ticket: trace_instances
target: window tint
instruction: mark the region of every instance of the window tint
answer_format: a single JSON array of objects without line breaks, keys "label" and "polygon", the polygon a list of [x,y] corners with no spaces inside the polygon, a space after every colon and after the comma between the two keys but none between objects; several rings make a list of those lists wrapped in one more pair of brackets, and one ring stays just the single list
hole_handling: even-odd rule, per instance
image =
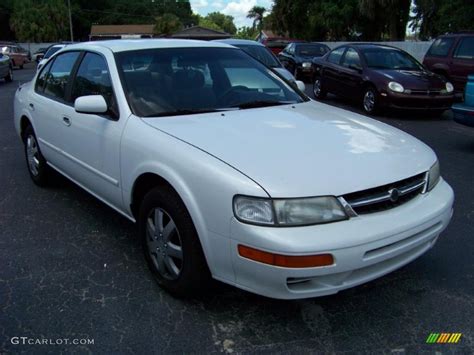
[{"label": "window tint", "polygon": [[298,55],[312,57],[318,57],[322,56],[328,52],[329,48],[328,47],[324,45],[314,44],[304,44],[297,47],[297,51]]},{"label": "window tint", "polygon": [[48,49],[44,56],[44,59],[47,59],[57,52],[64,47],[57,46],[53,46]]},{"label": "window tint", "polygon": [[69,81],[69,78],[74,65],[79,55],[79,52],[68,52],[60,55],[56,57],[49,73],[46,79],[46,85],[44,91],[45,94],[52,96],[61,100],[65,99],[66,88]]},{"label": "window tint", "polygon": [[458,47],[454,56],[457,58],[464,59],[474,59],[474,37],[467,37],[462,39]]},{"label": "window tint", "polygon": [[71,100],[73,103],[75,99],[82,96],[95,95],[102,95],[110,108],[114,105],[114,98],[110,76],[107,65],[104,58],[97,54],[93,53],[87,53],[84,57],[80,65],[73,84],[71,96]]},{"label": "window tint", "polygon": [[339,64],[342,56],[346,47],[342,47],[336,49],[331,52],[330,53],[328,57],[328,61],[335,64]]},{"label": "window tint", "polygon": [[42,93],[44,88],[44,86],[48,72],[49,72],[52,62],[51,60],[42,70],[39,75],[36,81],[35,86],[35,91],[39,93]]},{"label": "window tint", "polygon": [[343,60],[342,65],[346,67],[357,68],[362,69],[360,58],[358,54],[353,48],[349,48],[346,52]]},{"label": "window tint", "polygon": [[240,45],[235,45],[240,48],[253,57],[268,66],[273,68],[281,66],[275,57],[269,49],[263,46],[253,45]]},{"label": "window tint", "polygon": [[430,48],[428,55],[433,56],[447,56],[452,45],[454,41],[454,38],[440,38],[435,41]]}]

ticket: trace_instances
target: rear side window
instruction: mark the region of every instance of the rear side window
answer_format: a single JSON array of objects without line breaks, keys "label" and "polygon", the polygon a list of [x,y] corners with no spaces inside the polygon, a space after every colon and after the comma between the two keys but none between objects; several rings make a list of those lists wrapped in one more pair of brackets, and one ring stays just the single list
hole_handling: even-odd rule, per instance
[{"label": "rear side window", "polygon": [[38,93],[43,93],[44,87],[46,80],[46,78],[49,72],[52,62],[51,60],[42,70],[39,75],[36,81],[35,86],[35,91]]},{"label": "rear side window", "polygon": [[430,56],[434,56],[443,57],[448,55],[449,51],[452,46],[454,42],[454,38],[440,38],[436,40],[435,41],[430,48],[428,54]]},{"label": "rear side window", "polygon": [[455,58],[464,59],[474,59],[474,37],[466,37],[461,40],[460,43],[457,48],[454,56]]},{"label": "rear side window", "polygon": [[335,64],[339,64],[342,56],[346,48],[347,47],[342,47],[334,50],[329,54],[328,59],[329,62]]},{"label": "rear side window", "polygon": [[79,52],[66,52],[68,53],[59,54],[54,61],[47,77],[44,92],[47,95],[60,100],[63,101],[65,100],[66,89],[69,82],[70,75],[76,61],[79,55]]},{"label": "rear side window", "polygon": [[349,68],[355,68],[362,69],[360,58],[358,53],[354,49],[350,48],[346,51],[342,64],[342,65]]}]

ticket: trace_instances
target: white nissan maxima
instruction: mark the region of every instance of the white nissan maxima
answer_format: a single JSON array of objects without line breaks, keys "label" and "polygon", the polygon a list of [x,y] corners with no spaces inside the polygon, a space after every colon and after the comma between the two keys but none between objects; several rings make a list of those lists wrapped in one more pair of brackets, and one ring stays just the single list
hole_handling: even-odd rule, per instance
[{"label": "white nissan maxima", "polygon": [[20,87],[15,94],[15,126],[25,146],[25,154],[30,176],[37,185],[46,185],[51,168],[58,171],[129,219],[138,223],[145,257],[156,280],[165,289],[177,295],[186,295],[202,288],[211,277],[255,293],[275,298],[292,299],[327,295],[375,279],[412,261],[432,247],[452,216],[454,192],[441,177],[436,155],[429,147],[406,133],[372,119],[310,100],[269,69],[239,49],[221,43],[177,40],[124,40],[87,43],[68,46],[50,58],[32,81]]}]

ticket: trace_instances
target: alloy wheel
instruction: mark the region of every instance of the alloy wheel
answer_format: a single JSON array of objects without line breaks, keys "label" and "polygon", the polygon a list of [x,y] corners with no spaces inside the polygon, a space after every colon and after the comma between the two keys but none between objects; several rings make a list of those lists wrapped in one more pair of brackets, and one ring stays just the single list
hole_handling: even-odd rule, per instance
[{"label": "alloy wheel", "polygon": [[373,91],[371,90],[367,90],[364,96],[363,103],[364,108],[366,112],[370,112],[369,113],[373,111],[375,106],[375,95]]},{"label": "alloy wheel", "polygon": [[321,94],[321,80],[318,78],[316,78],[313,87],[313,92],[315,97],[318,98]]},{"label": "alloy wheel", "polygon": [[39,172],[39,167],[40,163],[39,156],[39,152],[37,143],[36,139],[33,135],[29,135],[26,140],[26,146],[28,165],[30,171],[33,176],[38,176]]},{"label": "alloy wheel", "polygon": [[158,207],[151,210],[147,218],[146,227],[147,246],[148,252],[155,267],[157,272],[164,278],[170,280],[176,280],[180,275],[183,265],[183,252],[181,238],[175,223],[169,214],[161,208]]}]

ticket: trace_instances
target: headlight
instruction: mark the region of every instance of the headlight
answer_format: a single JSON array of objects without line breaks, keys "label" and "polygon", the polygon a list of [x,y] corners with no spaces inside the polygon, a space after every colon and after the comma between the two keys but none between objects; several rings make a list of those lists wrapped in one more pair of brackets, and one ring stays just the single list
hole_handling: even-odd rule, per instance
[{"label": "headlight", "polygon": [[449,82],[447,82],[446,85],[446,90],[449,94],[450,93],[454,91],[454,86]]},{"label": "headlight", "polygon": [[404,88],[400,83],[394,82],[389,82],[388,84],[388,88],[393,91],[396,92],[400,93],[404,92]]},{"label": "headlight", "polygon": [[440,179],[440,166],[438,161],[437,160],[430,169],[428,175],[428,185],[427,190],[429,191],[433,189],[439,181]]},{"label": "headlight", "polygon": [[234,213],[237,219],[246,223],[267,225],[280,226],[298,226],[325,223],[343,220],[348,218],[340,202],[333,196],[318,197],[290,199],[269,199],[241,196],[234,197]]},{"label": "headlight", "polygon": [[303,62],[302,65],[303,68],[310,68],[312,64],[309,62]]}]

